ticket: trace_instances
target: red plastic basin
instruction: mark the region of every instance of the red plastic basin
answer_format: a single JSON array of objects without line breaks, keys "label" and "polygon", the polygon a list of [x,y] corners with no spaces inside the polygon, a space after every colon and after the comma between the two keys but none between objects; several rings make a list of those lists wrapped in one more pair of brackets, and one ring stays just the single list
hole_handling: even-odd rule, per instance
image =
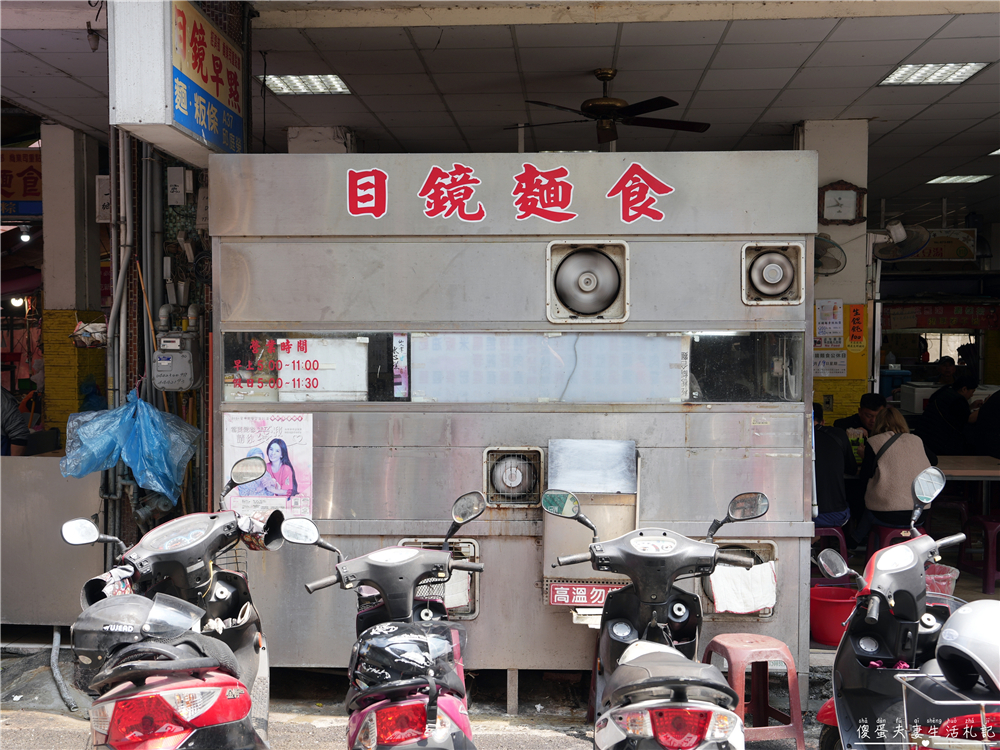
[{"label": "red plastic basin", "polygon": [[853,588],[830,586],[815,586],[810,589],[810,629],[813,640],[824,645],[835,646],[839,644],[845,629],[844,623],[854,609],[857,591]]}]

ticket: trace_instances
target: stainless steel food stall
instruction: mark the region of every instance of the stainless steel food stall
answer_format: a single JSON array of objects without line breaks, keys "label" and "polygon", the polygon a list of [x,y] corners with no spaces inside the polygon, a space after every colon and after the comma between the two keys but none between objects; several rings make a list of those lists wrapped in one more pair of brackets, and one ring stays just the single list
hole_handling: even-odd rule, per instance
[{"label": "stainless steel food stall", "polygon": [[[224,436],[229,418],[264,413],[311,418],[310,504],[287,506],[289,513],[310,512],[324,535],[351,557],[387,544],[440,541],[454,497],[477,488],[489,497],[488,513],[462,530],[462,553],[485,562],[486,571],[453,585],[454,612],[469,628],[467,665],[474,669],[590,669],[594,647],[593,612],[611,580],[583,567],[551,569],[553,555],[584,550],[590,538],[583,527],[541,513],[539,495],[557,479],[579,495],[605,538],[642,525],[660,524],[699,538],[738,492],[763,490],[772,504],[760,521],[725,526],[720,540],[747,548],[758,560],[776,562],[776,604],[753,614],[718,613],[707,602],[703,642],[722,631],[765,632],[789,644],[800,672],[808,671],[808,564],[811,523],[810,425],[813,235],[816,229],[817,155],[800,151],[719,153],[224,155],[210,157],[210,231],[213,237],[213,388],[216,395],[215,434]],[[309,596],[301,584],[330,573],[334,559],[322,550],[287,546],[281,552],[247,556],[257,601],[271,638],[272,663],[285,667],[344,667],[354,638],[354,595],[334,588]],[[223,483],[224,458],[215,452],[215,486]]]}]

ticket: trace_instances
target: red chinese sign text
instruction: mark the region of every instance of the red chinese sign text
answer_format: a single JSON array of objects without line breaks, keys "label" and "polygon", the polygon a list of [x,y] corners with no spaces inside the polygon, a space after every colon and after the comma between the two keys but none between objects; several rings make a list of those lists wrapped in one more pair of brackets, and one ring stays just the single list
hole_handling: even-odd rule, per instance
[{"label": "red chinese sign text", "polygon": [[380,169],[375,168],[367,170],[355,170],[349,169],[347,175],[347,197],[348,211],[351,216],[371,216],[377,219],[385,215],[387,211],[388,191],[387,185],[388,179],[387,173]]},{"label": "red chinese sign text", "polygon": [[626,223],[631,223],[644,216],[654,221],[661,221],[664,217],[663,212],[653,207],[656,199],[653,195],[666,195],[673,192],[673,188],[657,178],[638,163],[632,163],[607,194],[607,199],[621,195],[621,220]]},{"label": "red chinese sign text", "polygon": [[447,218],[456,213],[461,221],[476,222],[482,221],[487,214],[481,202],[474,211],[469,211],[468,204],[473,197],[475,186],[481,184],[480,180],[473,176],[473,168],[455,162],[451,171],[447,171],[435,165],[431,168],[417,196],[426,200],[424,214],[430,218],[441,216]]}]

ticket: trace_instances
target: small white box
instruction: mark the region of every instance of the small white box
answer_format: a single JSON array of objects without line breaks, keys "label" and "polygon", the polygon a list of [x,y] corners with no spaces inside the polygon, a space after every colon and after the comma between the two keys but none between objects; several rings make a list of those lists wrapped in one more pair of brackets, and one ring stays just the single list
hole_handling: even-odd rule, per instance
[{"label": "small white box", "polygon": [[900,393],[900,407],[902,411],[917,414],[923,414],[926,403],[930,396],[942,386],[940,384],[925,382],[911,382],[901,384]]}]

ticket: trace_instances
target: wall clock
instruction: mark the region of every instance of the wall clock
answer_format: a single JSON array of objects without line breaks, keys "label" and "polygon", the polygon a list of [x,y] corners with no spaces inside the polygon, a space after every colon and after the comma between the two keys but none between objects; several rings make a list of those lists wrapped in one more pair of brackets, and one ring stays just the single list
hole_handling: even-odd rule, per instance
[{"label": "wall clock", "polygon": [[828,184],[819,189],[818,212],[818,220],[821,225],[853,225],[867,221],[864,215],[864,198],[868,189],[864,189],[843,180]]}]

